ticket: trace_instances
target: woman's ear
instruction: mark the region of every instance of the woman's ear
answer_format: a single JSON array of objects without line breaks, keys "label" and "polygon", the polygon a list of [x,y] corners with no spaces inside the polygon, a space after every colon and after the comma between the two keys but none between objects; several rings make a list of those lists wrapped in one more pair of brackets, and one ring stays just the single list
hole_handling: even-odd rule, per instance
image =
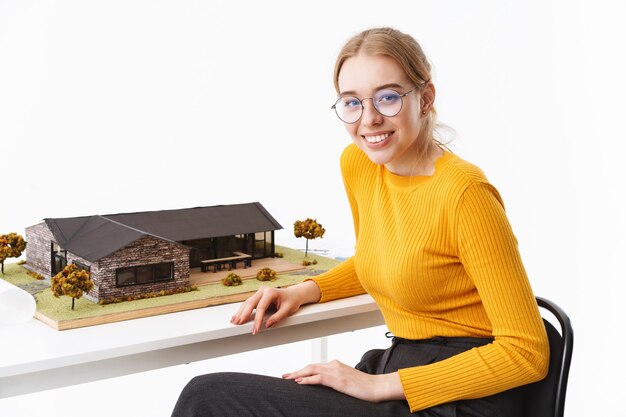
[{"label": "woman's ear", "polygon": [[421,106],[422,104],[421,111],[422,115],[425,115],[429,113],[434,104],[436,93],[434,85],[432,82],[429,82],[423,89],[421,93]]}]

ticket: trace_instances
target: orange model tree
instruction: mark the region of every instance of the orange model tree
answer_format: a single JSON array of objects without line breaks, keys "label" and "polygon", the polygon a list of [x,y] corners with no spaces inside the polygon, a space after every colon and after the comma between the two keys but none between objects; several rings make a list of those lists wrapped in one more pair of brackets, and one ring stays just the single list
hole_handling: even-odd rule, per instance
[{"label": "orange model tree", "polygon": [[306,220],[302,221],[299,220],[294,223],[294,235],[298,238],[303,237],[306,239],[305,258],[308,254],[308,244],[309,240],[323,237],[325,230],[320,223],[318,223],[316,219],[307,218]]},{"label": "orange model tree", "polygon": [[16,258],[20,256],[26,247],[26,242],[22,236],[16,233],[7,233],[9,234],[0,235],[0,259],[1,271],[4,275],[4,261],[8,258],[12,257]]},{"label": "orange model tree", "polygon": [[51,289],[55,297],[59,298],[61,295],[72,297],[72,304],[71,309],[74,310],[75,300],[81,298],[85,292],[90,291],[94,285],[89,273],[87,271],[78,269],[77,265],[71,264],[66,266],[63,270],[53,277],[51,281]]}]

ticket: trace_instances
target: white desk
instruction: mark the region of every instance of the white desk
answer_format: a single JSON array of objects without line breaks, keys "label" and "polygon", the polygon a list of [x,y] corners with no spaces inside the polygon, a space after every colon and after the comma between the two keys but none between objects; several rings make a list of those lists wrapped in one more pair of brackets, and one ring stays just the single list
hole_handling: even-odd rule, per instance
[{"label": "white desk", "polygon": [[66,331],[57,331],[34,319],[24,324],[0,329],[0,398],[24,394],[115,377],[293,342],[381,325],[384,321],[376,305],[368,294],[327,303],[304,306],[298,313],[271,329],[251,336],[251,322],[241,326],[230,325],[229,319],[237,310],[239,303],[212,307]]}]

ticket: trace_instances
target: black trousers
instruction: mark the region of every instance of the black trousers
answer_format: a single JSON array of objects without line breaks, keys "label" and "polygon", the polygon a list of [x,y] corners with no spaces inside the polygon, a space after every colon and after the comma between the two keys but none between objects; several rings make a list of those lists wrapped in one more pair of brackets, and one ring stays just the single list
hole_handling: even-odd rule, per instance
[{"label": "black trousers", "polygon": [[[478,399],[459,401],[440,405],[414,413],[410,413],[407,401],[392,401],[373,403],[357,399],[323,386],[299,385],[292,380],[242,373],[215,373],[196,377],[190,381],[181,393],[171,417],[206,417],[213,416],[236,417],[303,417],[366,416],[396,417],[401,416],[436,417],[522,417],[521,391],[517,389]],[[356,366],[359,370],[372,374],[390,373],[402,368],[424,365],[442,360],[478,346],[490,343],[492,339],[458,338],[436,338],[427,340],[413,341],[393,337],[392,347],[385,349],[368,350]]]}]

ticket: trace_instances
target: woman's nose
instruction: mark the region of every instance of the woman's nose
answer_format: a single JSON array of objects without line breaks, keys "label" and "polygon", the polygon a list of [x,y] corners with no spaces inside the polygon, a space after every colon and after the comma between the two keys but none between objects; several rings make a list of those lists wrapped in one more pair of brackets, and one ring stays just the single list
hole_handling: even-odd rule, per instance
[{"label": "woman's nose", "polygon": [[362,103],[363,109],[362,119],[361,121],[363,125],[368,126],[376,125],[382,123],[383,117],[375,108],[371,99],[366,103]]}]

